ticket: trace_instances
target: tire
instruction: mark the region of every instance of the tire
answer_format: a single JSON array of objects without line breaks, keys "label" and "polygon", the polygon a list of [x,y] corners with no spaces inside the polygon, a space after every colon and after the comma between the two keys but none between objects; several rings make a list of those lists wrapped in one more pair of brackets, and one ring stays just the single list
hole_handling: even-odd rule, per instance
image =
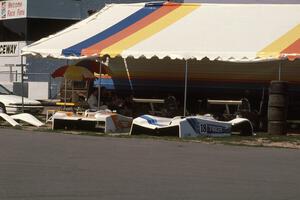
[{"label": "tire", "polygon": [[279,94],[270,94],[268,104],[269,107],[287,107],[287,99],[285,95]]},{"label": "tire", "polygon": [[271,135],[286,135],[287,131],[287,123],[284,121],[269,121],[268,124],[268,133]]},{"label": "tire", "polygon": [[285,108],[279,107],[268,107],[268,120],[271,121],[285,121],[287,117],[287,110]]},{"label": "tire", "polygon": [[243,123],[241,127],[240,134],[242,136],[252,136],[253,134],[253,129],[251,125],[251,123],[247,122],[248,123]]},{"label": "tire", "polygon": [[286,94],[288,89],[288,82],[284,81],[271,81],[270,87],[269,89],[269,93],[272,94]]},{"label": "tire", "polygon": [[267,117],[261,117],[259,121],[259,131],[267,132],[268,126],[268,121]]},{"label": "tire", "polygon": [[0,113],[6,113],[6,109],[4,104],[0,103]]},{"label": "tire", "polygon": [[242,136],[252,136],[253,134],[253,128],[251,122],[247,121],[244,121],[244,122],[232,125],[231,130],[233,132],[239,132],[239,135]]},{"label": "tire", "polygon": [[254,130],[254,131],[258,131],[259,129],[259,116],[257,111],[250,112],[246,111],[247,112],[240,112],[240,116],[249,120],[250,120],[251,124],[252,122],[252,126]]}]

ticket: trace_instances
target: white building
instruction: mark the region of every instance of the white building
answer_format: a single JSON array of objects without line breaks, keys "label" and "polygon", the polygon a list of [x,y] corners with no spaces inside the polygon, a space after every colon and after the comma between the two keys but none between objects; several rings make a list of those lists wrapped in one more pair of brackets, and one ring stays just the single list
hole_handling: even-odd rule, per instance
[{"label": "white building", "polygon": [[[20,52],[23,47],[41,38],[54,33],[78,21],[87,15],[83,13],[81,6],[81,1],[71,0],[53,0],[49,1],[31,0],[9,0],[9,1],[0,1],[0,83],[4,85],[18,93],[18,86],[21,79],[20,72],[20,67],[18,66],[21,62]],[[49,77],[49,68],[53,67],[53,65],[59,65],[59,61],[54,62],[47,60],[29,58],[24,60],[28,67],[24,67],[27,74],[24,78],[30,83],[25,85],[25,87],[32,84],[29,82],[36,81],[48,83]],[[44,98],[48,98],[48,89],[43,87]],[[47,87],[51,85],[47,84],[43,85]]]}]

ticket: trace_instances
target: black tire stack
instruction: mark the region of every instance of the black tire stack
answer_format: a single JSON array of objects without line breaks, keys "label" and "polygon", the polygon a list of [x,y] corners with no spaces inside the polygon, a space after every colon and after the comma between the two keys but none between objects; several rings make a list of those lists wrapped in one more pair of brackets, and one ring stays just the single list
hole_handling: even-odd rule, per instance
[{"label": "black tire stack", "polygon": [[270,85],[269,92],[268,113],[268,133],[272,135],[285,135],[287,132],[287,118],[288,100],[287,93],[288,87],[288,83],[284,81],[272,81]]}]

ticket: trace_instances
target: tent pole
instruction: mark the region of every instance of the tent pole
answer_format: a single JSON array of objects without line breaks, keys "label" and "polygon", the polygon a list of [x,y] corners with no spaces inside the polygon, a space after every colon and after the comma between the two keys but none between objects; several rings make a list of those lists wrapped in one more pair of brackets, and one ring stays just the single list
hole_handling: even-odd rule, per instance
[{"label": "tent pole", "polygon": [[72,79],[71,84],[72,87],[71,88],[71,94],[72,92],[71,98],[72,102],[75,102],[73,96],[74,98],[74,82]]},{"label": "tent pole", "polygon": [[101,59],[100,56],[98,62],[99,60],[99,77],[100,75],[99,79],[100,79],[98,87],[98,105],[97,106],[99,111],[100,109],[101,95],[101,85],[102,75],[101,77],[102,71]]},{"label": "tent pole", "polygon": [[[66,110],[66,103],[67,89],[67,80],[65,76],[64,78],[65,84],[65,88],[64,101],[64,110]],[[69,60],[67,60],[67,65],[69,65]]]},{"label": "tent pole", "polygon": [[186,116],[186,111],[187,97],[187,81],[188,67],[188,62],[189,61],[185,60],[185,79],[184,94],[184,111],[183,116]]},{"label": "tent pole", "polygon": [[128,67],[126,58],[122,59],[124,60],[124,64],[126,71],[129,82],[130,88],[133,93],[133,88],[131,79]]},{"label": "tent pole", "polygon": [[64,78],[65,84],[65,88],[64,101],[64,110],[66,110],[66,103],[67,89],[67,80],[68,79]]},{"label": "tent pole", "polygon": [[24,66],[23,57],[25,56],[21,56],[21,82],[22,96],[22,113],[24,113]]},{"label": "tent pole", "polygon": [[51,79],[51,75],[49,73],[48,87],[48,98],[52,99],[51,98],[52,94],[51,93],[51,87],[52,83]]},{"label": "tent pole", "polygon": [[283,62],[279,61],[279,66],[278,71],[279,69],[278,74],[278,80],[281,81],[282,65],[282,63]]}]

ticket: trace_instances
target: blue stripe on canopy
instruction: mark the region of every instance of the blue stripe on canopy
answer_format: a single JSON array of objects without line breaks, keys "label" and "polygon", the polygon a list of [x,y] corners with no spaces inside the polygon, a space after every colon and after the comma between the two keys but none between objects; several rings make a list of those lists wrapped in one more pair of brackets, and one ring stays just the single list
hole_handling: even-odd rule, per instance
[{"label": "blue stripe on canopy", "polygon": [[101,32],[83,41],[68,48],[62,50],[62,54],[65,56],[75,56],[73,55],[80,56],[81,54],[81,50],[87,48],[92,45],[101,41],[119,32],[125,28],[135,23],[143,18],[148,15],[152,13],[158,9],[164,4],[162,3],[151,3],[147,4],[141,9],[124,19],[116,24]]}]

